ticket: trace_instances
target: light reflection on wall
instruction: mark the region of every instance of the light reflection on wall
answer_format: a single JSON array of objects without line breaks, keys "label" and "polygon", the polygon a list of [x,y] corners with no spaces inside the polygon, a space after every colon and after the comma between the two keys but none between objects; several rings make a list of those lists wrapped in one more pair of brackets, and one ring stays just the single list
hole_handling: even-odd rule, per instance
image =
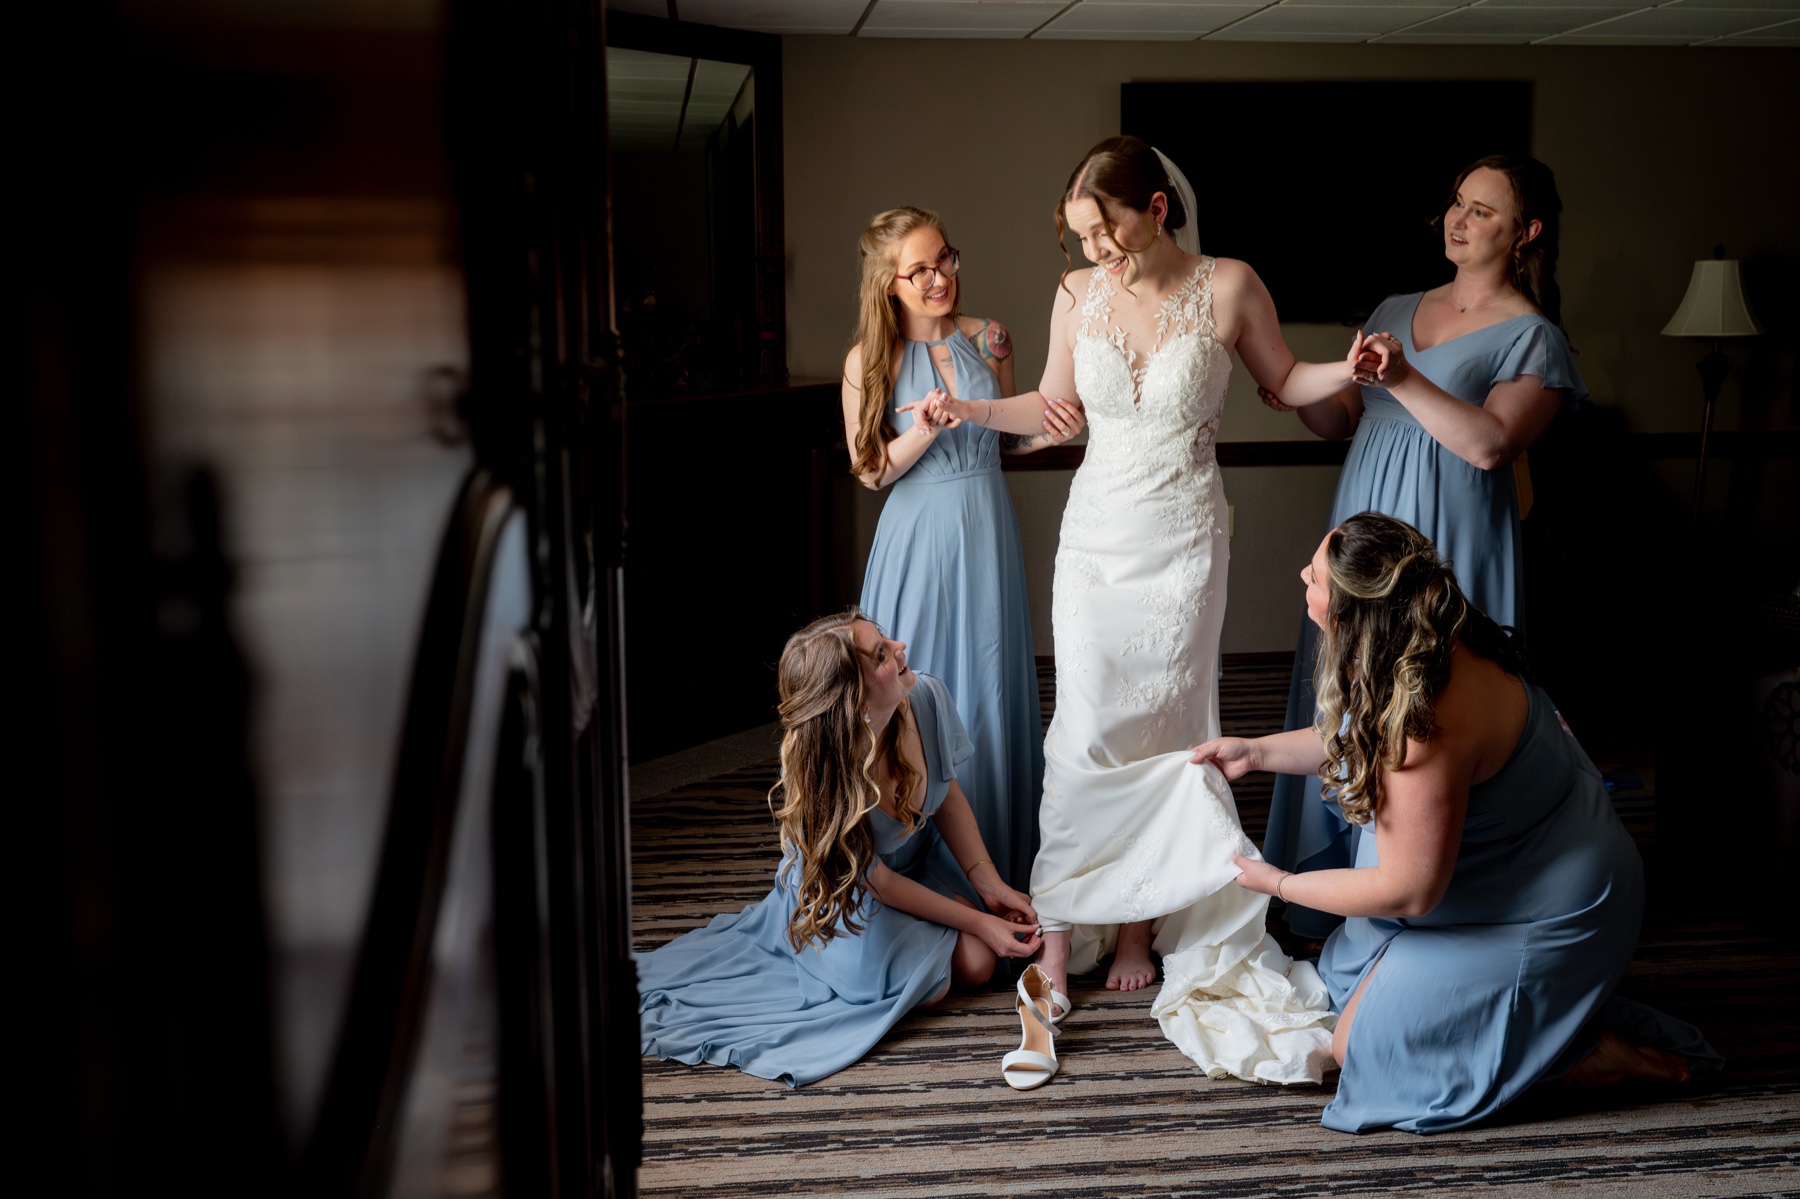
[{"label": "light reflection on wall", "polygon": [[209,196],[178,201],[157,215],[156,253],[141,277],[140,335],[146,348],[144,390],[153,462],[177,472],[184,463],[207,462],[222,482],[229,554],[237,569],[233,617],[254,675],[253,746],[259,783],[275,988],[277,1043],[291,1137],[302,1139],[330,1057],[379,850],[408,677],[433,558],[468,451],[444,441],[440,371],[466,367],[464,300],[446,203],[420,199]]}]

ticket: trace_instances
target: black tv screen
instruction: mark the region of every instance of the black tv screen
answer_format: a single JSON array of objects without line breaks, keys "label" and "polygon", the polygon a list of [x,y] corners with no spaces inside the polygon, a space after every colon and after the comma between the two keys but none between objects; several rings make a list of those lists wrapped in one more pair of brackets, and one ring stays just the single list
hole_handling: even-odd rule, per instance
[{"label": "black tv screen", "polygon": [[1186,173],[1196,193],[1197,227],[1203,252],[1250,262],[1269,287],[1283,321],[1359,324],[1385,296],[1433,287],[1451,277],[1439,231],[1428,222],[1442,212],[1456,173],[1475,158],[1494,153],[1530,153],[1532,85],[1518,82],[1146,82],[1122,84],[1121,130],[1157,146]]}]

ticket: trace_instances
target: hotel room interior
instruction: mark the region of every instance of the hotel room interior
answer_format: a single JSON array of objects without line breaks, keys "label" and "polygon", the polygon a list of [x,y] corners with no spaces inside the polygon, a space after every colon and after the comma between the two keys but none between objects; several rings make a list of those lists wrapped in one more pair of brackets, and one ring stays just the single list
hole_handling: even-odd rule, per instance
[{"label": "hotel room interior", "polygon": [[[117,1195],[159,1177],[195,1195],[530,1195],[1443,1194],[1748,1195],[1800,1193],[1800,973],[1790,884],[1800,813],[1800,0],[316,0],[119,0],[88,12],[38,5],[17,45],[27,92],[15,156],[24,298],[12,345],[23,442],[11,474],[28,517],[15,843],[29,856],[27,1129],[72,1194]],[[775,862],[774,661],[790,631],[855,601],[883,497],[849,477],[837,378],[854,329],[857,236],[874,212],[905,203],[940,212],[964,258],[964,308],[1010,326],[1022,389],[1042,372],[1051,298],[1065,264],[1051,212],[1086,148],[1121,131],[1157,139],[1194,182],[1204,248],[1262,270],[1299,358],[1337,359],[1374,301],[1448,278],[1430,222],[1457,165],[1499,148],[1548,162],[1561,189],[1563,322],[1591,395],[1530,450],[1524,527],[1530,651],[1541,680],[1604,773],[1649,871],[1649,913],[1624,992],[1699,1024],[1729,1060],[1723,1075],[1682,1090],[1543,1097],[1472,1133],[1344,1137],[1317,1125],[1331,1091],[1205,1079],[1158,1032],[1145,994],[1096,998],[1055,1087],[1015,1095],[997,1077],[1015,1015],[1005,990],[959,996],[908,1018],[862,1063],[808,1088],[639,1058],[632,955],[762,895]],[[1279,727],[1302,607],[1297,576],[1320,536],[1345,450],[1264,406],[1235,369],[1217,438],[1232,537],[1221,690],[1228,733]],[[1006,463],[1023,542],[1046,720],[1053,697],[1050,578],[1079,441]],[[1268,791],[1239,788],[1244,827],[1259,840]]]}]

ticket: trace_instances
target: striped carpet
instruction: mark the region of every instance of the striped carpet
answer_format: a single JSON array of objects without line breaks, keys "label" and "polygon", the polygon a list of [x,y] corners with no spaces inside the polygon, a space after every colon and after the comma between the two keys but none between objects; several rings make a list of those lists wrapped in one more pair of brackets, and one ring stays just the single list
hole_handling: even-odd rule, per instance
[{"label": "striped carpet", "polygon": [[[1152,990],[1123,996],[1105,990],[1099,977],[1074,981],[1075,1008],[1058,1043],[1062,1072],[1042,1090],[1015,1093],[998,1079],[998,1057],[1018,1044],[1018,1022],[1005,992],[958,995],[906,1019],[864,1061],[820,1083],[797,1090],[723,1069],[645,1061],[645,1160],[639,1182],[645,1196],[856,1196],[860,1199],[978,1195],[1272,1197],[1438,1194],[1669,1197],[1800,1195],[1800,1028],[1791,1007],[1800,985],[1793,947],[1746,925],[1658,927],[1648,931],[1622,991],[1700,1023],[1731,1063],[1723,1077],[1688,1089],[1546,1097],[1515,1107],[1506,1123],[1428,1138],[1393,1132],[1354,1137],[1322,1130],[1317,1120],[1334,1087],[1282,1089],[1204,1078],[1164,1039],[1148,1013]],[[778,852],[765,798],[776,772],[772,761],[639,801],[632,812],[636,948],[644,950],[765,894]],[[1287,654],[1228,658],[1220,698],[1225,731],[1252,735],[1279,727],[1287,691]],[[1236,788],[1245,830],[1260,842],[1270,794],[1266,779]],[[1647,852],[1654,852],[1653,806],[1627,798],[1620,805]]]}]

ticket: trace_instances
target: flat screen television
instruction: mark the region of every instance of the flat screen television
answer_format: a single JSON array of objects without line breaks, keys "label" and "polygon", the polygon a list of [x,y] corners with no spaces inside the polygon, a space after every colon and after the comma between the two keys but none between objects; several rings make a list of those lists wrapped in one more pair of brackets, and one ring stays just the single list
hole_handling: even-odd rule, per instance
[{"label": "flat screen television", "polygon": [[1122,84],[1120,130],[1156,145],[1187,174],[1196,194],[1198,231],[1203,252],[1248,261],[1269,287],[1283,321],[1358,325],[1386,295],[1424,290],[1450,278],[1440,233],[1428,223],[1444,209],[1453,178],[1465,164],[1489,153],[1530,153],[1532,84],[1519,82],[1140,82]]}]

